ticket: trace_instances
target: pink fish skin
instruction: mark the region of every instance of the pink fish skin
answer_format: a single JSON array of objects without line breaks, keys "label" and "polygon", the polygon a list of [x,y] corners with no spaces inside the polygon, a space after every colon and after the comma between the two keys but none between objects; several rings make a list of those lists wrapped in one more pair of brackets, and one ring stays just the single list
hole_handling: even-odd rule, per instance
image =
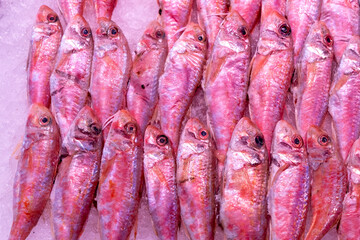
[{"label": "pink fish skin", "polygon": [[311,177],[312,181],[311,186],[311,206],[312,212],[310,228],[304,240],[321,240],[329,230],[337,224],[341,216],[342,208],[342,204],[347,188],[347,183],[346,168],[331,139],[326,133],[326,132],[315,126],[311,126],[308,131],[306,136],[308,159],[311,171]]},{"label": "pink fish skin", "polygon": [[300,239],[305,229],[305,223],[310,195],[310,173],[304,144],[302,139],[297,130],[286,121],[280,120],[277,124],[274,133],[271,152],[272,160],[270,171],[268,199],[268,210],[271,218],[270,227],[270,231],[271,239],[278,239],[291,240]]},{"label": "pink fish skin", "polygon": [[196,2],[197,8],[200,27],[204,29],[208,38],[208,54],[212,51],[215,40],[220,28],[220,25],[225,17],[226,13],[228,12],[230,3],[229,0],[197,0]]},{"label": "pink fish skin", "polygon": [[128,239],[136,220],[141,196],[140,192],[141,188],[143,162],[142,164],[143,154],[143,147],[142,134],[136,121],[127,110],[119,110],[115,115],[107,138],[105,144],[101,161],[101,168],[97,199],[98,199],[98,208],[100,219],[101,239]]},{"label": "pink fish skin", "polygon": [[322,0],[307,0],[303,1],[291,0],[286,1],[286,15],[292,30],[292,34],[294,49],[294,60],[295,66],[300,58],[300,55],[311,27],[315,22],[319,20],[322,2]]},{"label": "pink fish skin", "polygon": [[117,4],[117,0],[94,0],[95,9],[96,17],[97,19],[104,18],[108,19],[109,20],[111,19],[114,9],[115,8]]},{"label": "pink fish skin", "polygon": [[250,55],[251,49],[249,39],[249,32],[246,21],[239,15],[237,11],[232,10],[221,25],[219,33],[216,39],[213,51],[210,57],[204,74],[205,82],[205,99],[208,110],[208,115],[211,128],[214,135],[217,149],[216,154],[218,161],[218,171],[222,172],[226,154],[233,130],[236,124],[243,115],[246,105],[246,100],[248,84],[248,69],[250,61]]},{"label": "pink fish skin", "polygon": [[186,27],[185,31],[181,36],[174,46],[170,51],[165,63],[164,73],[159,80],[159,108],[161,123],[161,128],[171,141],[174,152],[177,152],[181,126],[182,121],[187,111],[201,79],[203,66],[205,64],[206,44],[206,37],[204,32],[197,24],[191,23]]},{"label": "pink fish skin", "polygon": [[354,36],[350,41],[347,48],[344,53],[333,79],[332,85],[330,90],[329,105],[329,112],[333,118],[334,128],[336,133],[337,143],[340,149],[341,156],[345,161],[352,145],[359,136],[360,128],[360,110],[358,106],[360,105],[360,83],[359,79],[360,75],[360,36]]},{"label": "pink fish skin", "polygon": [[261,7],[262,5],[262,0],[231,0],[231,9],[236,10],[247,23],[248,26],[250,31],[252,31],[256,24],[259,20]]},{"label": "pink fish skin", "polygon": [[[94,36],[94,54],[92,68],[92,75],[90,89],[92,106],[96,114],[99,118],[103,125],[107,119],[118,111],[126,106],[126,90],[132,64],[129,46],[127,40],[118,25],[112,21],[102,18],[98,20],[98,28]],[[106,139],[110,127],[106,127],[104,130],[104,139]]]},{"label": "pink fish skin", "polygon": [[13,208],[13,221],[11,230],[9,240],[26,239],[32,229],[37,223],[45,207],[50,195],[55,177],[58,162],[58,158],[60,147],[60,133],[55,120],[49,109],[40,104],[32,104],[30,108],[25,131],[25,135],[21,152],[21,157],[19,161],[14,183]]},{"label": "pink fish skin", "polygon": [[265,239],[267,227],[267,202],[266,198],[267,192],[268,168],[268,153],[263,136],[259,129],[253,124],[249,118],[243,117],[237,124],[232,136],[226,159],[220,207],[220,217],[227,239]]},{"label": "pink fish skin", "polygon": [[38,103],[48,107],[50,106],[50,77],[55,65],[56,57],[58,49],[59,48],[63,31],[58,15],[46,5],[42,5],[39,9],[36,19],[36,23],[33,28],[29,52],[28,63],[28,92],[30,104],[34,103]]},{"label": "pink fish skin", "polygon": [[66,23],[68,23],[77,15],[83,15],[85,3],[85,0],[57,0],[60,10],[64,18]]},{"label": "pink fish skin", "polygon": [[273,11],[265,18],[260,31],[260,38],[258,43],[257,50],[252,60],[250,72],[250,83],[248,92],[249,100],[249,108],[251,120],[256,124],[264,135],[267,149],[270,150],[273,132],[276,124],[282,117],[286,99],[286,95],[288,91],[294,67],[293,64],[293,48],[291,36],[291,30],[288,21],[281,15],[277,12]]},{"label": "pink fish skin", "polygon": [[360,163],[360,141],[358,138],[354,143],[346,161],[349,185],[349,192],[345,195],[345,199],[343,203],[343,210],[338,231],[339,239],[344,240],[358,240],[360,235],[360,230],[359,226],[360,222]]},{"label": "pink fish skin", "polygon": [[193,0],[157,0],[160,8],[159,12],[160,14],[161,24],[164,28],[166,33],[168,44],[168,49],[171,50],[175,43],[179,38],[181,34],[178,30],[185,27],[188,23],[190,18],[190,14],[193,7]]},{"label": "pink fish skin", "polygon": [[187,122],[182,133],[179,146],[179,150],[177,156],[177,178],[178,194],[180,203],[181,217],[190,239],[205,240],[214,240],[215,210],[215,159],[212,154],[213,150],[210,134],[205,125],[195,118],[191,118]]},{"label": "pink fish skin", "polygon": [[52,110],[55,116],[60,129],[62,138],[65,138],[70,126],[80,110],[84,107],[88,99],[88,90],[90,82],[90,74],[93,51],[93,41],[90,26],[82,16],[78,15],[71,20],[66,29],[60,45],[59,56],[50,79],[50,89],[52,104]]},{"label": "pink fish skin", "polygon": [[127,94],[127,100],[128,110],[137,121],[143,134],[154,112],[158,99],[158,91],[159,79],[163,72],[166,58],[168,52],[166,36],[163,27],[156,21],[154,21],[149,24],[136,48],[133,60],[133,64]]},{"label": "pink fish skin", "polygon": [[360,13],[359,2],[356,0],[323,0],[322,4],[320,20],[326,23],[334,39],[334,54],[338,64],[347,46],[349,41],[353,35],[360,35]]},{"label": "pink fish skin", "polygon": [[316,22],[311,28],[308,36],[304,45],[299,63],[296,67],[296,77],[297,85],[292,89],[295,106],[296,125],[302,137],[304,138],[309,127],[312,125],[320,126],[324,118],[327,111],[329,97],[329,93],[331,81],[333,56],[333,39],[324,22]]},{"label": "pink fish skin", "polygon": [[261,23],[263,23],[267,17],[268,16],[273,12],[275,11],[279,13],[281,16],[285,17],[286,15],[286,4],[287,0],[263,0],[261,6]]},{"label": "pink fish skin", "polygon": [[83,227],[89,214],[94,197],[99,178],[102,143],[101,125],[100,122],[91,108],[86,105],[79,113],[73,122],[67,135],[62,144],[61,159],[62,159],[54,188],[55,195],[55,199],[52,206],[52,212],[55,236],[55,239],[78,239],[82,233]]},{"label": "pink fish skin", "polygon": [[179,224],[179,204],[177,195],[176,176],[176,161],[169,141],[162,131],[154,126],[150,125],[146,128],[144,140],[144,173],[148,202],[150,213],[155,227],[156,233],[159,239],[170,240],[177,240],[177,231]]}]

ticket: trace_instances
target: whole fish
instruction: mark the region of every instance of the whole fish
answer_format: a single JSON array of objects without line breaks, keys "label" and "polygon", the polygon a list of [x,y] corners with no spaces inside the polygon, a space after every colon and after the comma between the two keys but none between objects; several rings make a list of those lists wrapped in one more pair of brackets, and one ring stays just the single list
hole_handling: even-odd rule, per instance
[{"label": "whole fish", "polygon": [[260,37],[256,52],[251,62],[250,77],[250,84],[248,92],[249,100],[249,106],[250,116],[252,120],[259,128],[264,135],[266,145],[268,150],[270,150],[273,132],[276,124],[281,118],[283,113],[287,93],[289,88],[293,70],[293,48],[291,36],[291,29],[287,20],[276,11],[272,11],[268,16],[266,16],[260,30]]},{"label": "whole fish", "polygon": [[331,82],[333,54],[333,40],[331,35],[324,22],[316,22],[311,28],[305,43],[298,66],[296,66],[297,80],[297,85],[292,89],[295,106],[296,125],[302,137],[304,138],[309,127],[312,125],[320,126],[324,118],[327,111],[329,95],[329,91]]},{"label": "whole fish", "polygon": [[208,108],[208,113],[210,126],[215,138],[217,150],[215,155],[218,159],[218,169],[221,174],[231,136],[236,124],[243,115],[246,105],[246,100],[248,84],[248,68],[250,61],[250,55],[251,49],[249,41],[249,32],[246,21],[234,10],[231,11],[222,24],[218,35],[216,39],[213,51],[209,58],[205,73],[205,88],[204,86],[206,104]]},{"label": "whole fish", "polygon": [[28,87],[29,103],[40,103],[46,107],[50,107],[50,77],[55,65],[57,52],[61,41],[62,33],[62,27],[57,14],[46,5],[42,5],[39,9],[36,19],[36,23],[33,29],[30,46],[28,60]]},{"label": "whole fish", "polygon": [[359,109],[360,101],[360,40],[360,36],[354,36],[350,41],[347,48],[344,53],[333,79],[332,85],[330,90],[329,105],[329,112],[332,116],[337,140],[343,160],[346,159],[352,145],[359,136],[360,128],[360,107]]},{"label": "whole fish", "polygon": [[127,110],[119,110],[114,116],[108,136],[106,140],[101,161],[101,168],[97,199],[98,199],[97,205],[100,219],[101,239],[128,239],[136,219],[141,196],[140,192],[142,179],[142,166],[143,151],[142,134],[136,121]]},{"label": "whole fish", "polygon": [[301,52],[311,28],[314,23],[319,20],[322,2],[322,0],[307,0],[303,1],[291,0],[287,0],[286,5],[286,15],[292,30],[292,34],[294,49],[294,61],[295,65],[296,65],[300,57]]},{"label": "whole fish", "polygon": [[[92,67],[92,75],[90,89],[92,106],[96,114],[99,118],[103,125],[107,119],[118,111],[126,106],[126,90],[132,62],[131,59],[131,54],[127,40],[118,25],[112,21],[104,18],[102,18],[97,20],[99,25],[94,37],[94,55]],[[104,129],[104,139],[106,139],[110,127]]]},{"label": "whole fish", "polygon": [[300,239],[305,229],[305,223],[309,200],[310,182],[310,175],[306,152],[303,140],[295,128],[285,121],[281,119],[277,124],[274,133],[271,152],[272,160],[270,171],[268,199],[268,210],[271,218],[270,227],[270,231],[271,239],[282,239],[287,240],[294,239]]},{"label": "whole fish", "polygon": [[69,23],[72,19],[74,17],[77,15],[83,15],[85,3],[85,0],[57,0],[60,10],[64,18],[66,23]]},{"label": "whole fish", "polygon": [[85,106],[79,113],[73,122],[67,135],[62,144],[61,158],[61,162],[54,188],[55,198],[52,208],[52,212],[54,227],[55,239],[78,239],[82,233],[83,227],[89,214],[94,197],[99,178],[102,143],[101,124],[90,107]]},{"label": "whole fish", "polygon": [[32,104],[30,108],[25,131],[25,135],[22,148],[21,157],[19,161],[14,184],[13,207],[13,221],[9,240],[26,239],[32,229],[37,223],[44,210],[51,193],[58,163],[58,159],[60,147],[60,134],[55,120],[49,109],[39,104]]},{"label": "whole fish", "polygon": [[117,0],[96,0],[94,1],[96,17],[97,19],[104,18],[108,19],[109,20],[111,19],[114,9],[115,8],[117,4]]},{"label": "whole fish", "polygon": [[164,27],[167,38],[168,44],[168,49],[171,50],[175,43],[179,38],[181,34],[179,30],[185,27],[188,23],[190,18],[190,14],[193,7],[193,0],[157,0],[160,8],[159,11],[161,21],[161,25]]},{"label": "whole fish", "polygon": [[320,20],[326,23],[334,39],[334,54],[338,64],[347,46],[350,39],[353,35],[360,35],[360,14],[359,1],[355,0],[323,0],[322,4]]},{"label": "whole fish", "polygon": [[262,0],[231,0],[231,8],[232,10],[236,10],[247,23],[248,27],[249,27],[249,31],[253,30],[257,22],[259,22],[260,13],[262,2]]},{"label": "whole fish", "polygon": [[144,172],[149,209],[155,227],[156,233],[159,239],[173,240],[177,240],[177,233],[179,222],[179,204],[177,195],[176,176],[176,161],[169,141],[162,131],[154,126],[150,125],[146,128],[144,140]]},{"label": "whole fish", "polygon": [[129,111],[137,121],[142,132],[144,133],[147,125],[153,114],[158,100],[158,82],[160,77],[163,72],[166,58],[168,51],[167,46],[167,42],[164,30],[157,21],[152,21],[145,31],[135,51],[127,95],[127,105]]},{"label": "whole fish", "polygon": [[170,51],[165,63],[164,73],[159,80],[159,108],[161,123],[161,128],[171,141],[174,152],[177,152],[177,149],[182,121],[187,111],[201,79],[203,66],[205,64],[206,44],[206,37],[204,32],[197,24],[191,23],[186,27],[185,31],[181,36],[174,46]]},{"label": "whole fish", "polygon": [[81,15],[76,15],[67,26],[60,45],[59,56],[50,79],[50,89],[52,104],[52,108],[60,128],[62,139],[66,136],[70,126],[80,110],[83,108],[88,100],[88,90],[90,82],[90,74],[93,51],[93,41],[90,26]]},{"label": "whole fish", "polygon": [[360,235],[360,230],[359,226],[360,222],[360,168],[360,141],[358,138],[354,143],[348,157],[346,162],[347,166],[348,179],[349,183],[349,192],[345,196],[343,204],[343,210],[338,231],[339,239],[346,240],[358,240]]},{"label": "whole fish", "polygon": [[312,208],[311,226],[305,238],[306,240],[315,239],[319,240],[323,238],[328,231],[337,224],[341,216],[342,209],[342,205],[347,188],[346,169],[345,165],[341,159],[340,154],[337,153],[335,147],[327,133],[318,127],[312,125],[307,132],[307,147],[308,159],[311,171],[311,176],[312,180],[311,187],[311,210]]},{"label": "whole fish", "polygon": [[179,146],[179,150],[177,156],[177,178],[178,194],[180,203],[181,217],[190,239],[205,240],[214,240],[215,210],[215,163],[212,151],[211,136],[205,125],[195,118],[191,118],[187,122],[182,133]]},{"label": "whole fish", "polygon": [[267,226],[267,204],[266,200],[267,190],[268,168],[268,153],[263,136],[259,129],[253,124],[249,118],[243,117],[237,124],[232,136],[226,159],[223,184],[220,206],[220,217],[227,239],[265,239]]},{"label": "whole fish", "polygon": [[229,4],[230,6],[229,0],[197,0],[196,2],[197,8],[200,27],[205,30],[206,34],[208,38],[208,54],[210,54],[214,44],[215,40],[220,28],[220,25],[225,17],[229,9]]}]

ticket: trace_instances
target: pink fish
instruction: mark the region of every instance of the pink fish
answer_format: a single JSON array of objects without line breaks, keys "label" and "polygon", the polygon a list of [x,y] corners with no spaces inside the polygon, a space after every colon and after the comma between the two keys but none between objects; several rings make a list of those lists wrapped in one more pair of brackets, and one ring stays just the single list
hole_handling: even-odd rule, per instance
[{"label": "pink fish", "polygon": [[147,125],[153,114],[158,100],[158,81],[163,72],[166,58],[168,51],[167,46],[167,42],[164,30],[157,21],[153,21],[147,28],[135,51],[127,95],[127,106],[129,111],[137,121],[142,132],[144,133]]},{"label": "pink fish", "polygon": [[60,134],[55,120],[50,111],[45,107],[39,104],[32,104],[30,110],[26,124],[25,135],[23,143],[21,157],[19,161],[14,185],[13,216],[13,222],[10,235],[8,240],[26,239],[32,229],[37,223],[44,210],[49,198],[52,189],[58,163],[60,146]]},{"label": "pink fish", "polygon": [[36,23],[33,29],[30,46],[28,60],[28,87],[29,103],[39,103],[47,107],[50,107],[50,77],[54,67],[57,53],[61,41],[62,33],[62,27],[57,14],[51,9],[45,5],[42,5],[39,9],[36,19]]},{"label": "pink fish", "polygon": [[262,0],[231,0],[231,8],[232,10],[236,10],[247,23],[248,27],[249,25],[249,29],[251,32],[258,21],[259,23],[260,12],[262,4]]},{"label": "pink fish", "polygon": [[59,172],[54,186],[55,198],[52,207],[52,212],[54,227],[55,239],[78,239],[82,233],[83,227],[87,219],[94,197],[99,178],[101,154],[102,143],[101,124],[90,107],[85,106],[79,113],[73,122],[67,135],[62,144],[61,159],[61,163],[59,167]]},{"label": "pink fish", "polygon": [[104,18],[108,19],[109,20],[111,19],[114,9],[115,8],[117,4],[117,0],[96,0],[94,1],[95,7],[95,11],[97,19]]},{"label": "pink fish", "polygon": [[146,129],[144,140],[144,172],[149,210],[155,227],[156,233],[159,239],[170,240],[176,240],[179,220],[179,204],[177,195],[176,176],[176,164],[174,154],[172,150],[170,142],[163,132],[154,126],[150,125]]},{"label": "pink fish", "polygon": [[85,3],[85,0],[57,0],[60,10],[65,19],[65,22],[68,23],[72,20],[71,19],[77,15],[83,15]]},{"label": "pink fish", "polygon": [[66,136],[70,126],[80,110],[83,108],[88,100],[88,90],[90,82],[90,73],[93,51],[93,41],[90,27],[83,17],[77,14],[67,26],[60,45],[59,54],[55,67],[50,79],[50,89],[52,104],[52,109],[60,128],[62,139]]},{"label": "pink fish", "polygon": [[264,22],[266,17],[272,13],[274,11],[278,12],[281,16],[285,17],[286,13],[286,4],[287,0],[263,0],[261,6],[261,23],[263,23]]}]

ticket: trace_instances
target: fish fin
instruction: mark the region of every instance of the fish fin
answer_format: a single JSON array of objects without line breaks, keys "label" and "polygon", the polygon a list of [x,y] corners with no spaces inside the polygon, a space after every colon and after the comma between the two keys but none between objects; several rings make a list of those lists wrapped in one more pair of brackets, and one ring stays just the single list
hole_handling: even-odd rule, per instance
[{"label": "fish fin", "polygon": [[181,220],[182,224],[181,224],[183,227],[185,234],[187,238],[188,239],[192,239],[190,236],[190,234],[183,220]]},{"label": "fish fin", "polygon": [[149,122],[149,124],[155,126],[159,128],[162,128],[159,126],[161,126],[159,104],[157,103],[154,110],[152,117]]},{"label": "fish fin", "polygon": [[137,236],[138,226],[138,215],[137,215],[134,226],[134,240],[136,240]]},{"label": "fish fin", "polygon": [[315,213],[315,216],[314,214],[311,221],[311,225],[306,235],[305,240],[308,239],[312,239],[312,237],[315,237],[311,235],[313,230],[315,229],[315,224],[317,223],[317,219],[319,214],[317,213]]},{"label": "fish fin", "polygon": [[279,177],[281,173],[285,171],[290,165],[289,163],[286,163],[279,168],[278,169],[273,178],[270,184],[269,185],[269,190],[271,189]]},{"label": "fish fin", "polygon": [[345,75],[344,75],[333,85],[335,86],[331,88],[330,92],[329,96],[330,94],[330,96],[335,94],[335,92],[337,92],[341,87],[342,89],[343,84],[344,86],[348,80],[348,77]]},{"label": "fish fin", "polygon": [[23,139],[25,137],[22,137],[17,144],[16,144],[14,149],[11,155],[10,156],[10,160],[14,160],[19,161],[21,157],[22,146],[23,144],[22,145]]},{"label": "fish fin", "polygon": [[116,114],[116,113],[112,115],[105,120],[103,124],[102,130],[103,130],[109,126],[109,124],[111,128],[111,125]]}]

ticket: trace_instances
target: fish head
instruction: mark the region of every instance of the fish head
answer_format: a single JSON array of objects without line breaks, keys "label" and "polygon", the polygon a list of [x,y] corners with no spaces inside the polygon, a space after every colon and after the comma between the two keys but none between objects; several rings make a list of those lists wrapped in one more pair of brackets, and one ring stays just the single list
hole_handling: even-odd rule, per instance
[{"label": "fish head", "polygon": [[145,152],[150,153],[156,159],[162,159],[166,156],[172,155],[173,152],[169,138],[158,128],[152,125],[150,125],[146,128],[144,138],[144,148]]},{"label": "fish head", "polygon": [[99,25],[94,36],[95,40],[96,47],[99,51],[103,52],[115,50],[118,48],[122,48],[125,43],[127,46],[127,41],[123,33],[118,25],[114,22],[106,18],[99,18],[98,21],[98,25]]},{"label": "fish head", "polygon": [[265,143],[264,136],[254,123],[247,117],[243,117],[237,124],[233,132],[229,147],[232,151],[240,153],[242,157],[241,160],[252,166],[256,166],[262,163],[267,163],[268,159],[268,152]]},{"label": "fish head", "polygon": [[182,138],[184,143],[194,150],[197,154],[203,152],[208,149],[211,143],[211,139],[210,132],[207,128],[201,121],[196,118],[192,118],[187,121],[187,122],[184,128]]},{"label": "fish head", "polygon": [[204,30],[197,24],[193,23],[189,23],[186,27],[185,30],[180,37],[173,47],[175,52],[181,53],[188,52],[189,54],[194,53],[200,53],[205,56],[205,54],[207,47],[207,38]]},{"label": "fish head", "polygon": [[68,24],[65,30],[61,45],[65,52],[74,52],[79,51],[85,49],[93,49],[93,41],[92,32],[90,27],[87,21],[80,15],[75,15]]},{"label": "fish head", "polygon": [[52,9],[45,5],[42,5],[39,9],[36,18],[36,23],[35,28],[36,28],[33,34],[37,34],[40,32],[48,34],[46,35],[51,35],[57,32],[62,32],[62,28],[59,17],[56,12],[52,10]]},{"label": "fish head", "polygon": [[316,126],[311,126],[308,130],[306,136],[306,145],[308,156],[309,165],[310,165],[313,170],[317,170],[321,163],[323,163],[327,159],[333,155],[333,150],[334,152],[332,140],[329,135],[324,131],[318,127]]},{"label": "fish head", "polygon": [[56,122],[54,117],[49,109],[44,106],[40,104],[35,104],[30,105],[30,109],[26,125],[26,136],[37,140],[47,138],[51,135],[54,134],[59,134],[59,130]]},{"label": "fish head", "polygon": [[272,144],[271,155],[273,163],[278,166],[287,164],[292,165],[297,165],[301,163],[306,160],[306,155],[305,146],[302,138],[298,131],[290,124],[284,120],[280,120],[276,125],[274,132]]},{"label": "fish head", "polygon": [[356,184],[360,184],[360,138],[354,142],[354,143],[346,160],[347,169],[350,176],[351,181]]}]

